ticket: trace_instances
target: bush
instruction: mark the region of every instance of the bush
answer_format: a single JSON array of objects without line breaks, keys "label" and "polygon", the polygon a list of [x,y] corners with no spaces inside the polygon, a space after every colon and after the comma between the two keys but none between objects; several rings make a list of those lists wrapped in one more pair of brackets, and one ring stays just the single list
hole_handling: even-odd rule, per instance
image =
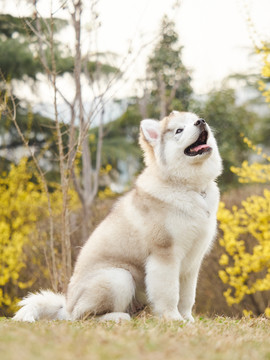
[{"label": "bush", "polygon": [[[41,284],[41,281],[48,286],[49,282],[50,268],[47,266],[50,259],[48,221],[49,216],[48,205],[48,195],[50,199],[54,220],[55,228],[57,229],[57,220],[60,216],[62,209],[62,193],[59,185],[54,183],[49,183],[50,195],[45,192],[40,179],[33,166],[23,158],[17,166],[12,164],[9,172],[2,173],[0,177],[0,292],[0,307],[7,313],[13,312],[18,298],[25,294],[25,289],[33,289],[36,283]],[[54,244],[55,246],[53,250],[57,259],[61,257],[60,242],[59,232],[55,231]],[[70,191],[70,202],[71,206],[76,204],[76,197],[75,192]],[[59,273],[61,273],[61,262],[60,259],[57,263]]]},{"label": "bush", "polygon": [[9,173],[3,173],[0,179],[0,231],[1,235],[0,240],[0,259],[1,263],[0,270],[0,306],[8,307],[12,310],[17,300],[18,289],[30,288],[34,281],[33,277],[28,281],[23,281],[19,280],[21,271],[26,265],[23,250],[24,246],[28,245],[30,234],[36,232],[36,224],[38,220],[46,215],[46,197],[39,182],[33,182],[33,176],[27,166],[27,161],[23,159],[18,166],[12,165]]},{"label": "bush", "polygon": [[[233,206],[231,210],[225,208],[225,204],[221,202],[218,214],[218,218],[223,235],[219,242],[225,251],[220,257],[219,264],[224,268],[218,272],[222,282],[228,286],[224,294],[228,305],[238,304],[247,296],[252,296],[254,305],[252,310],[243,309],[243,314],[250,314],[254,311],[256,315],[263,313],[270,318],[270,311],[269,302],[261,297],[259,303],[252,295],[270,291],[270,190],[265,188],[262,195],[254,195],[250,196],[241,202],[241,207]],[[245,161],[241,168],[232,168],[232,171],[236,173],[241,183],[256,182],[265,183],[270,182],[270,164],[254,164],[250,165]],[[253,147],[257,153],[261,153],[260,149]],[[252,145],[246,138],[245,142],[252,147]],[[263,154],[264,159],[270,160],[268,156]]]}]

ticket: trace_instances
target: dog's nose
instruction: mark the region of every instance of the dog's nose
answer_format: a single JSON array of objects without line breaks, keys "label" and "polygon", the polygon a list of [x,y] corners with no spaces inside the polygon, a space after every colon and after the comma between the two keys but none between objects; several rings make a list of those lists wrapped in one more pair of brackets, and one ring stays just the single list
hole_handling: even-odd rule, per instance
[{"label": "dog's nose", "polygon": [[205,123],[206,123],[204,119],[199,119],[193,124],[196,126],[205,125]]}]

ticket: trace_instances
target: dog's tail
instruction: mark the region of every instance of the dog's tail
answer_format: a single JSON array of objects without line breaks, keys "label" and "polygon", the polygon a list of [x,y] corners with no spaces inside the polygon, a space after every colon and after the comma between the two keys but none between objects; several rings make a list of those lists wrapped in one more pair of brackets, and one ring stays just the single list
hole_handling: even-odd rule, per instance
[{"label": "dog's tail", "polygon": [[22,308],[18,310],[12,320],[19,321],[33,322],[40,319],[55,320],[69,320],[70,317],[66,309],[66,300],[64,295],[46,290],[41,290],[40,292],[35,294],[31,293],[22,300],[18,305]]}]

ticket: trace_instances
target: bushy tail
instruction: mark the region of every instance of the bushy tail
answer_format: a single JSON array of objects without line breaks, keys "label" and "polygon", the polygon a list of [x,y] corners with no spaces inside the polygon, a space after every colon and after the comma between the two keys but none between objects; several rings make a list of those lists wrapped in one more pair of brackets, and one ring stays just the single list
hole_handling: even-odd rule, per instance
[{"label": "bushy tail", "polygon": [[33,322],[40,319],[55,320],[69,320],[69,315],[66,309],[66,300],[64,295],[58,293],[54,293],[50,291],[41,290],[39,293],[33,294],[31,293],[22,300],[18,305],[22,308],[18,310],[12,320],[19,321]]}]

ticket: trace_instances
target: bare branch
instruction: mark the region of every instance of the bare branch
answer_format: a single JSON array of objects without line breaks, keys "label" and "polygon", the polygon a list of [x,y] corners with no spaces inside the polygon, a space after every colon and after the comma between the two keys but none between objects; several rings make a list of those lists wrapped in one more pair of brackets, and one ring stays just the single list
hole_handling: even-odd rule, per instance
[{"label": "bare branch", "polygon": [[94,184],[91,195],[89,196],[88,205],[89,205],[89,207],[92,202],[98,191],[99,179],[99,174],[101,166],[102,144],[103,146],[103,130],[104,110],[104,106],[101,113],[101,114],[99,126],[98,137],[97,147],[96,158],[96,166],[94,180]]}]

